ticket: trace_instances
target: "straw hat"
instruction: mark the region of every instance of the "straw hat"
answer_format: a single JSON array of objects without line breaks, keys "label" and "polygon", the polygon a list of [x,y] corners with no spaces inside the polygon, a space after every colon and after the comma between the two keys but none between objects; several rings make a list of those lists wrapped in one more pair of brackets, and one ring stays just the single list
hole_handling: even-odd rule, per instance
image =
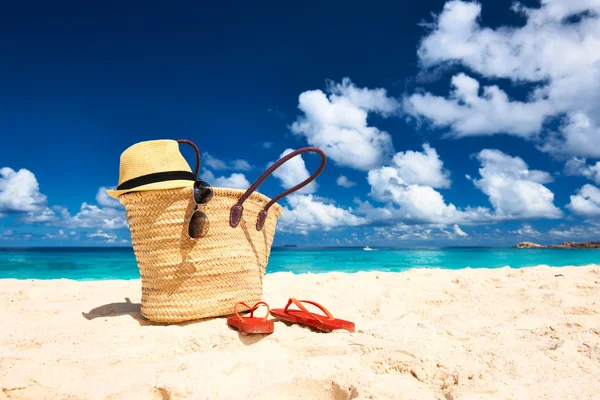
[{"label": "straw hat", "polygon": [[120,166],[119,183],[116,190],[106,190],[107,194],[112,197],[117,198],[121,195],[128,192],[167,189],[186,187],[192,187],[196,177],[185,159],[180,152],[178,142],[174,140],[154,140],[141,142],[133,145],[125,150],[120,157]]}]

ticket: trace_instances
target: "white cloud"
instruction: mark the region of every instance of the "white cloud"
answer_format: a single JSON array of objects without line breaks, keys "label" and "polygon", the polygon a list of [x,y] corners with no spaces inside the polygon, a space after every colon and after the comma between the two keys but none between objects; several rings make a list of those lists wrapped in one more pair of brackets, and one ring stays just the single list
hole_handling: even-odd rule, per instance
[{"label": "white cloud", "polygon": [[88,234],[87,237],[92,239],[96,239],[97,238],[102,240],[107,243],[116,243],[118,238],[116,234],[104,232],[103,230],[98,230],[97,232]]},{"label": "white cloud", "polygon": [[400,219],[405,221],[439,223],[453,223],[467,221],[473,221],[483,218],[488,218],[489,210],[484,209],[460,211],[452,204],[446,204],[442,194],[433,188],[446,188],[450,186],[449,173],[443,168],[443,164],[435,150],[427,144],[423,146],[424,152],[407,151],[398,153],[393,157],[391,166],[385,166],[368,172],[368,181],[371,186],[370,196],[377,201],[398,205],[399,210],[389,206],[387,210],[376,209],[367,203],[361,203],[360,210],[378,220]]},{"label": "white cloud", "polygon": [[555,237],[563,239],[572,240],[575,238],[579,238],[583,240],[597,240],[598,235],[600,235],[600,225],[596,224],[584,224],[576,226],[566,226],[562,223],[561,226],[550,230],[548,232],[549,235]]},{"label": "white cloud", "polygon": [[[304,161],[301,155],[299,155],[292,158],[285,163],[281,165],[278,169],[273,172],[273,176],[279,179],[283,188],[288,189],[300,183],[310,177],[310,174],[307,169]],[[317,185],[314,181],[301,189],[296,193],[314,193],[317,189]],[[287,149],[280,155],[280,159],[293,151],[293,149]]]},{"label": "white cloud", "polygon": [[341,84],[330,83],[327,90],[328,95],[320,90],[304,91],[299,97],[299,108],[304,114],[293,123],[291,129],[296,134],[305,136],[309,144],[321,148],[327,153],[328,157],[340,165],[362,170],[368,170],[384,163],[394,153],[391,138],[389,134],[367,124],[367,117],[369,113],[375,113],[385,117],[391,115],[400,109],[400,103],[395,99],[388,97],[385,89],[375,89],[357,88],[348,78],[344,78]]},{"label": "white cloud", "polygon": [[[107,192],[106,194],[107,187],[100,187],[97,193],[96,197],[96,201],[100,206],[107,207],[122,207],[121,203],[116,199],[112,197],[108,196]],[[114,191],[114,188],[110,188],[113,189]]]},{"label": "white cloud", "polygon": [[600,161],[592,165],[588,165],[585,158],[579,158],[575,157],[566,162],[564,171],[566,175],[577,176],[583,176],[593,181],[597,184],[600,184]]},{"label": "white cloud", "polygon": [[[425,145],[425,152],[421,153],[410,152],[400,153],[398,158],[402,161],[394,166],[387,166],[369,171],[368,180],[371,187],[370,195],[373,199],[388,204],[385,208],[376,207],[366,202],[356,201],[359,205],[358,211],[372,221],[400,221],[416,223],[445,224],[471,224],[528,218],[560,218],[563,212],[553,205],[554,194],[542,184],[552,182],[552,176],[546,172],[529,169],[526,163],[518,157],[511,157],[497,150],[484,149],[477,156],[482,165],[479,171],[480,179],[472,179],[475,185],[487,195],[493,207],[493,211],[485,207],[458,209],[454,204],[446,202],[442,194],[433,187],[448,187],[450,183],[447,173],[434,150]],[[428,171],[421,175],[417,171]]]},{"label": "white cloud", "polygon": [[237,159],[232,162],[232,169],[236,170],[247,171],[251,170],[252,168],[248,161],[240,159]]},{"label": "white cloud", "polygon": [[9,237],[14,235],[16,233],[12,230],[5,230],[2,234],[3,237]]},{"label": "white cloud", "polygon": [[286,198],[289,206],[283,208],[283,213],[279,221],[283,230],[307,235],[308,231],[318,229],[327,231],[337,227],[362,225],[368,221],[364,218],[353,215],[352,209],[345,210],[334,205],[325,203],[315,196],[311,194],[292,194]]},{"label": "white cloud", "polygon": [[[96,198],[99,204],[105,206],[105,208],[83,203],[81,209],[75,216],[71,216],[66,208],[57,206],[52,209],[47,206],[47,196],[39,192],[39,185],[34,174],[26,169],[16,171],[6,167],[0,170],[0,217],[5,213],[16,212],[21,213],[20,222],[27,224],[34,224],[39,223],[68,228],[78,228],[82,227],[89,228],[116,229],[126,227],[126,220],[124,210],[112,208],[120,205],[118,201],[107,196],[103,187],[99,189]],[[45,238],[63,238],[67,235],[61,230],[57,233],[51,233]]]},{"label": "white cloud", "polygon": [[[24,224],[43,224],[60,227],[69,228],[90,228],[113,229],[123,228],[127,226],[125,212],[123,208],[118,201],[107,196],[105,192],[106,187],[101,187],[98,191],[96,197],[97,202],[104,207],[89,204],[84,202],[76,215],[72,216],[65,207],[56,206],[51,209],[49,207],[37,205],[34,211],[25,212],[20,219]],[[40,195],[46,202],[46,196]],[[61,238],[57,234],[49,234]]]},{"label": "white cloud", "polygon": [[449,188],[451,184],[449,177],[449,172],[443,168],[443,163],[440,159],[435,149],[431,148],[427,143],[423,145],[424,152],[409,151],[397,153],[392,160],[393,167],[398,171],[398,176],[404,183],[428,186],[435,188]]},{"label": "white cloud", "polygon": [[17,171],[7,167],[0,168],[0,215],[13,212],[27,212],[36,213],[45,208],[47,197],[39,192],[39,185],[35,176],[31,171],[24,169]]},{"label": "white cloud", "polygon": [[[506,79],[517,85],[529,84],[532,88],[524,100],[513,100],[498,86],[486,86],[480,96],[479,82],[461,73],[452,79],[453,90],[447,98],[437,96],[427,93],[415,94],[406,98],[407,111],[414,115],[427,118],[435,125],[450,127],[455,135],[461,136],[506,133],[536,140],[541,149],[559,156],[572,155],[600,157],[600,85],[600,2],[596,0],[543,0],[540,8],[530,9],[517,4],[512,9],[526,18],[526,24],[516,27],[501,27],[494,29],[481,26],[479,19],[482,7],[480,3],[455,0],[447,2],[418,49],[419,60],[424,69],[435,69],[449,64],[462,65],[483,78]],[[544,130],[544,122],[557,118],[560,122],[557,131]]]},{"label": "white cloud", "polygon": [[126,215],[123,209],[117,209],[108,207],[102,208],[95,205],[91,205],[84,202],[81,207],[78,213],[73,216],[63,207],[55,207],[61,215],[61,219],[54,222],[53,224],[62,226],[70,229],[79,228],[119,229],[127,227]]},{"label": "white cloud", "polygon": [[575,195],[570,196],[570,202],[567,206],[571,211],[582,216],[591,217],[600,216],[600,189],[590,184],[587,184],[580,188]]},{"label": "white cloud", "polygon": [[433,229],[429,227],[425,227],[417,225],[409,225],[402,223],[398,223],[397,225],[388,227],[375,227],[374,230],[375,235],[382,237],[387,240],[427,240],[432,239],[433,236],[437,236]]},{"label": "white cloud", "polygon": [[238,159],[228,162],[219,159],[206,152],[202,153],[202,154],[202,163],[214,170],[229,170],[248,171],[252,169],[252,167],[246,160]]},{"label": "white cloud", "polygon": [[266,141],[262,143],[262,147],[266,149],[271,149],[273,146],[273,142]]},{"label": "white cloud", "polygon": [[551,113],[551,108],[546,101],[533,102],[527,103],[510,100],[507,94],[497,86],[484,86],[482,95],[479,94],[480,86],[478,81],[462,73],[453,77],[451,83],[453,89],[448,98],[432,95],[428,93],[411,95],[405,99],[405,109],[411,114],[429,119],[435,126],[452,128],[454,136],[460,137],[474,135],[490,135],[500,133],[509,133],[524,137],[531,137],[537,135],[541,128],[544,121]]},{"label": "white cloud", "polygon": [[448,223],[461,220],[462,216],[459,210],[452,204],[446,204],[442,195],[430,186],[422,186],[414,184],[410,185],[405,183],[400,176],[398,170],[393,167],[381,167],[383,168],[369,171],[368,176],[368,181],[371,186],[371,196],[376,200],[382,202],[390,202],[400,206],[401,219],[423,222],[427,222]]},{"label": "white cloud", "polygon": [[519,236],[536,237],[541,236],[540,232],[533,228],[534,227],[530,224],[523,224],[522,227],[516,230],[509,232]]},{"label": "white cloud", "polygon": [[343,78],[342,83],[328,82],[328,91],[334,96],[346,98],[355,106],[365,110],[378,112],[385,116],[393,114],[399,111],[400,107],[400,103],[395,99],[387,96],[386,90],[381,88],[375,89],[359,88],[354,85],[349,78]]},{"label": "white cloud", "polygon": [[344,175],[340,175],[336,180],[337,185],[338,185],[345,188],[350,188],[356,185],[356,182],[354,182],[350,180],[345,176]]},{"label": "white cloud", "polygon": [[60,220],[56,213],[47,207],[45,207],[37,211],[31,212],[26,213],[21,219],[24,223],[28,224],[41,223],[49,223],[54,222]]},{"label": "white cloud", "polygon": [[54,233],[47,233],[41,238],[45,240],[50,239],[65,239],[68,237],[67,236],[63,230],[59,230],[58,232]]},{"label": "white cloud", "polygon": [[552,176],[546,172],[535,170],[529,170],[527,164],[520,158],[507,155],[498,150],[484,149],[476,156],[482,165],[479,171],[481,178],[472,182],[488,196],[498,218],[503,219],[536,218],[558,218],[562,216],[562,212],[553,204],[554,194],[542,184],[552,182]]},{"label": "white cloud", "polygon": [[453,229],[454,233],[459,236],[462,237],[466,237],[469,235],[463,231],[457,224],[454,224]]},{"label": "white cloud", "polygon": [[205,170],[201,177],[205,181],[214,187],[218,187],[240,189],[247,189],[250,185],[250,183],[243,174],[239,173],[233,173],[227,177],[226,176],[216,177],[210,170]]},{"label": "white cloud", "polygon": [[[78,213],[72,216],[65,207],[59,206],[55,206],[53,210],[46,208],[40,211],[27,213],[21,219],[22,222],[28,224],[42,223],[54,226],[72,229],[83,228],[118,229],[127,227],[126,217],[124,208],[100,207],[83,202]],[[71,232],[72,236],[77,233]]]},{"label": "white cloud", "polygon": [[[391,226],[381,227],[374,227],[373,230],[376,237],[380,237],[386,240],[401,240],[426,241],[436,239],[454,239],[467,237],[468,235],[458,228],[458,233],[454,227],[452,232],[448,231],[446,225],[434,224],[420,225],[422,224],[406,224],[401,222]],[[453,226],[458,227],[458,225]]]},{"label": "white cloud", "polygon": [[600,122],[592,120],[589,116],[583,113],[574,112],[566,117],[563,121],[559,131],[551,133],[539,146],[541,150],[554,154],[557,157],[563,158],[569,155],[578,155],[586,157],[600,158],[600,152]]}]

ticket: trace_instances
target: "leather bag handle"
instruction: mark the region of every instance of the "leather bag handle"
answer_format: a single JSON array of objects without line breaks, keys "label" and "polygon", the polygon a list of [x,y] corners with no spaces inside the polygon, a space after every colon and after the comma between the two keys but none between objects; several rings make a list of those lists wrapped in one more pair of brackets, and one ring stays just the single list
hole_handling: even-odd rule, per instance
[{"label": "leather bag handle", "polygon": [[305,147],[291,152],[277,161],[266,170],[247,190],[240,198],[236,204],[230,209],[230,226],[234,228],[237,227],[241,220],[243,212],[243,203],[262,183],[270,175],[283,164],[292,158],[301,154],[311,152],[320,155],[321,159],[321,165],[309,178],[280,194],[274,198],[259,212],[256,227],[257,230],[261,230],[267,218],[269,208],[280,199],[302,188],[315,180],[318,175],[322,172],[326,164],[326,155],[321,149],[313,147]]},{"label": "leather bag handle", "polygon": [[196,164],[194,172],[194,176],[198,179],[198,176],[200,164],[200,155],[198,147],[192,142],[188,140],[182,139],[176,141],[180,144],[187,144],[194,148],[196,159]]}]

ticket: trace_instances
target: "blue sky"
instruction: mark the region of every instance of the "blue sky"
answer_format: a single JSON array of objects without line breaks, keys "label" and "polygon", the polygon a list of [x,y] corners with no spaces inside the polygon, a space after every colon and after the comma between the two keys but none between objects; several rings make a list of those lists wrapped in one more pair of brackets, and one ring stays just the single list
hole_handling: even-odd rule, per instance
[{"label": "blue sky", "polygon": [[[330,158],[326,169],[312,188],[280,202],[285,209],[274,244],[323,245],[482,245],[503,246],[527,239],[542,243],[597,239],[600,232],[600,33],[600,1],[545,0],[516,3],[500,1],[340,2],[284,2],[211,4],[150,2],[95,6],[67,2],[4,6],[0,19],[0,133],[0,246],[130,245],[124,209],[102,193],[117,184],[120,152],[143,140],[187,138],[197,143],[204,154],[202,176],[213,185],[246,187],[287,150],[310,145],[322,148]],[[318,166],[316,157],[307,156],[289,165],[261,187],[261,192],[272,197]],[[181,150],[191,163],[192,152]]]}]

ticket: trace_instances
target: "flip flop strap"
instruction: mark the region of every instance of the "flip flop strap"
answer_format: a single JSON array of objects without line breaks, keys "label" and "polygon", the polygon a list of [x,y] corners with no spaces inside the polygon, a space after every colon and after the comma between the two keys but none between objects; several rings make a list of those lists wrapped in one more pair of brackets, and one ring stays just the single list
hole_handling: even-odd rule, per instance
[{"label": "flip flop strap", "polygon": [[252,308],[250,313],[250,317],[253,318],[253,312],[259,307],[257,306],[263,305],[267,307],[267,311],[266,315],[262,318],[262,321],[267,321],[268,317],[270,314],[270,308],[267,303],[260,301],[262,302],[257,302]]},{"label": "flip flop strap", "polygon": [[288,313],[288,308],[292,303],[298,307],[302,311],[306,313],[311,317],[315,319],[320,322],[324,322],[319,318],[320,317],[310,312],[300,303],[305,303],[313,305],[320,309],[325,315],[328,319],[333,320],[335,319],[331,313],[323,306],[315,302],[306,300],[298,300],[294,298],[290,298],[284,310],[285,313]]},{"label": "flip flop strap", "polygon": [[237,309],[239,305],[243,305],[244,306],[250,310],[250,318],[253,318],[253,314],[255,309],[257,309],[259,305],[263,305],[267,307],[267,312],[265,316],[260,320],[263,321],[267,321],[268,317],[270,314],[270,309],[267,303],[260,301],[262,302],[258,302],[251,307],[244,302],[239,302],[234,305],[234,312],[237,317],[243,322],[244,318],[240,315]]},{"label": "flip flop strap", "polygon": [[239,313],[237,309],[239,305],[242,305],[251,310],[251,314],[252,312],[252,308],[245,303],[243,302],[239,302],[234,305],[234,309],[233,309],[236,316],[237,316],[243,323],[244,319]]}]

